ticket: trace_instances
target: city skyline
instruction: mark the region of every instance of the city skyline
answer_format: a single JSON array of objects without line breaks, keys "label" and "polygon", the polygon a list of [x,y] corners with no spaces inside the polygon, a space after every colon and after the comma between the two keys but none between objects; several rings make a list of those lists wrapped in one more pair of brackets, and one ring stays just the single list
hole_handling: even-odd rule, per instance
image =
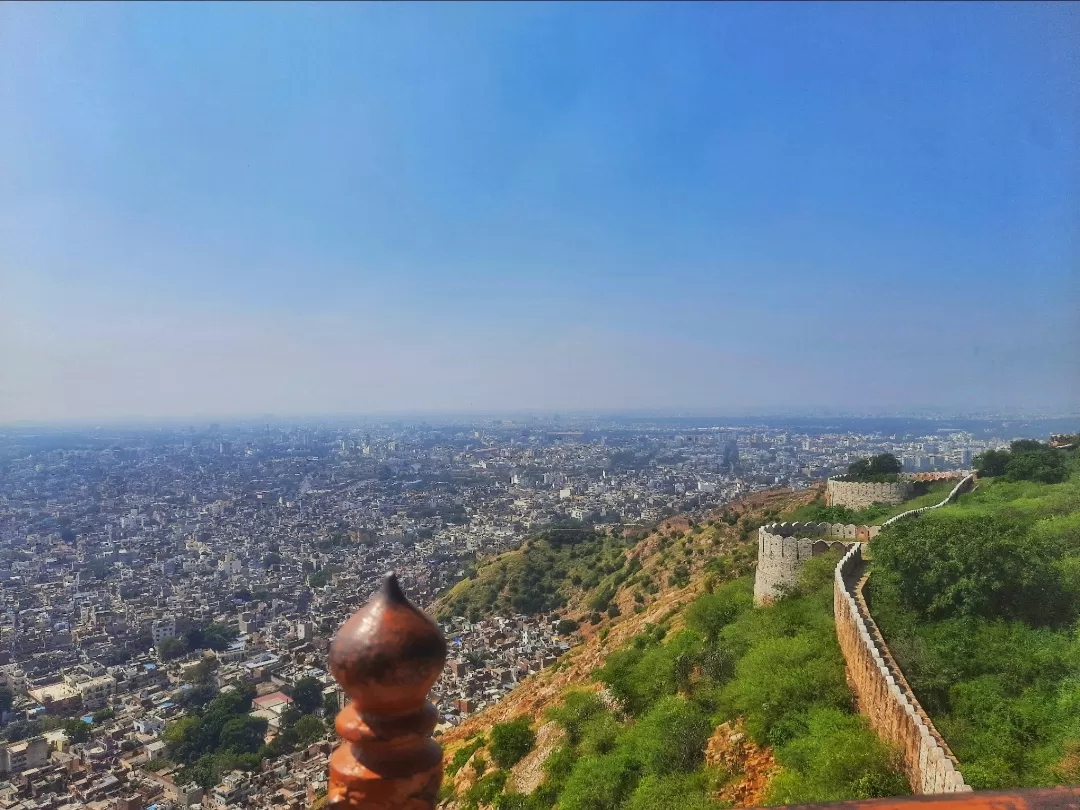
[{"label": "city skyline", "polygon": [[1080,408],[1077,149],[1077,9],[1070,5],[602,6],[65,5],[0,6],[0,398],[0,424],[305,414],[691,411],[736,414],[803,412],[1076,412]]}]

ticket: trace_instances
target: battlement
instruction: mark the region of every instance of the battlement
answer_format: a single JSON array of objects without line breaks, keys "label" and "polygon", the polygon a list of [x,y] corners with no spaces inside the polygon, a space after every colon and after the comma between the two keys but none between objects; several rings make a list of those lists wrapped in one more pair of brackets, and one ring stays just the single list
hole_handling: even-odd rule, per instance
[{"label": "battlement", "polygon": [[899,504],[913,496],[915,487],[911,480],[900,480],[896,482],[874,483],[867,483],[844,480],[842,476],[827,480],[825,499],[827,505],[844,506],[854,510],[864,509],[875,503],[881,503],[891,505]]},{"label": "battlement", "polygon": [[801,566],[809,559],[825,554],[832,550],[842,550],[857,542],[866,542],[878,534],[879,527],[849,524],[785,522],[765,525],[758,530],[758,558],[754,594],[756,604],[766,604],[776,599],[784,588],[792,587],[797,583]]},{"label": "battlement", "polygon": [[835,476],[827,480],[825,496],[826,505],[844,506],[855,510],[864,509],[876,503],[895,505],[911,498],[916,494],[916,485],[942,481],[959,480],[969,474],[965,471],[945,471],[901,475],[896,482],[870,483],[847,480],[848,476]]}]

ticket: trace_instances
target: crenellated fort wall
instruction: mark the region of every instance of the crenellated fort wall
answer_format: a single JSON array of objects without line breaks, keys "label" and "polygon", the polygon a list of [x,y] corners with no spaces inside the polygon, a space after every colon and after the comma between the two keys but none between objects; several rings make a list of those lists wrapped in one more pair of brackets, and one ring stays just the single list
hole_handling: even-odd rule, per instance
[{"label": "crenellated fort wall", "polygon": [[857,510],[866,508],[876,503],[893,505],[901,503],[914,496],[917,483],[930,483],[949,480],[960,480],[968,474],[960,471],[946,471],[903,475],[897,482],[875,483],[865,483],[846,480],[846,476],[838,476],[828,479],[826,486],[825,499],[827,505],[843,506]]},{"label": "crenellated fort wall", "polygon": [[845,659],[848,680],[857,698],[859,709],[880,737],[896,746],[902,754],[906,776],[915,794],[932,794],[971,791],[957,767],[957,760],[917,700],[874,623],[861,596],[861,545],[855,545],[836,566],[834,585],[834,614],[838,640]]},{"label": "crenellated fort wall", "polygon": [[914,493],[914,482],[907,480],[884,483],[867,483],[846,481],[841,478],[831,478],[827,481],[825,497],[826,505],[844,506],[856,510],[867,508],[875,503],[894,505],[911,498]]},{"label": "crenellated fort wall", "polygon": [[758,560],[754,593],[756,604],[766,604],[777,598],[784,588],[791,588],[797,583],[801,566],[809,559],[826,553],[831,550],[846,548],[851,543],[868,541],[878,533],[879,527],[846,524],[784,522],[765,525],[758,530]]}]

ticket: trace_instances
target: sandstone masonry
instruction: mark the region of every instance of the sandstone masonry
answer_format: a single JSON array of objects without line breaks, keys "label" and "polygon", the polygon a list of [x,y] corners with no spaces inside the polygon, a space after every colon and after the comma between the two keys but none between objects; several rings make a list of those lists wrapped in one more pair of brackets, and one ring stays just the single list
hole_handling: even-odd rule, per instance
[{"label": "sandstone masonry", "polygon": [[913,791],[918,794],[927,794],[970,791],[957,767],[957,760],[918,702],[891,655],[861,598],[862,544],[855,544],[836,566],[834,584],[834,613],[838,639],[845,658],[848,680],[857,698],[860,712],[867,717],[878,735],[898,747],[902,753],[905,771]]},{"label": "sandstone masonry", "polygon": [[878,533],[879,527],[845,524],[785,522],[765,525],[758,530],[758,558],[754,593],[755,603],[761,605],[771,602],[781,595],[784,588],[790,588],[797,583],[801,567],[809,559],[824,554],[833,549],[847,548],[851,543],[868,541]]}]

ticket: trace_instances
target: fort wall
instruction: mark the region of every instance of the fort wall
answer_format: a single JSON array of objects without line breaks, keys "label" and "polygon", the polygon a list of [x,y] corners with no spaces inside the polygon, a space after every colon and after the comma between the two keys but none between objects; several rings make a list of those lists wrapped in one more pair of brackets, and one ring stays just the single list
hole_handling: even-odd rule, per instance
[{"label": "fort wall", "polygon": [[918,794],[932,794],[970,791],[957,767],[957,761],[912,692],[868,612],[861,594],[862,576],[862,546],[858,543],[848,551],[835,569],[834,588],[834,612],[837,635],[845,660],[848,680],[857,699],[859,709],[879,736],[897,747],[903,759],[905,773],[914,792]]},{"label": "fort wall", "polygon": [[780,596],[785,588],[793,587],[797,583],[801,567],[807,560],[835,549],[845,549],[852,543],[868,541],[878,533],[879,527],[847,524],[785,522],[765,525],[758,530],[758,558],[754,594],[756,604],[767,604]]},{"label": "fort wall", "polygon": [[914,493],[914,482],[907,480],[883,483],[867,483],[847,481],[837,478],[831,478],[827,481],[825,497],[826,505],[844,506],[854,510],[864,509],[875,503],[894,505],[911,498]]}]

